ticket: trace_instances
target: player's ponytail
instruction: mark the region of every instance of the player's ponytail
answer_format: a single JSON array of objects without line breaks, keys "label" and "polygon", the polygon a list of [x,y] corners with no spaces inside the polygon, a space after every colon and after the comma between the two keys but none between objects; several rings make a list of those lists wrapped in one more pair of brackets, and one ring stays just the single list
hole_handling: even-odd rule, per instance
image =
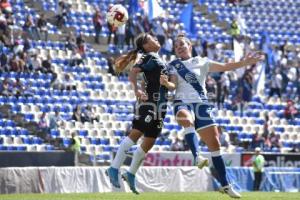
[{"label": "player's ponytail", "polygon": [[138,54],[139,53],[144,53],[145,51],[143,47],[147,40],[147,33],[142,33],[138,35],[135,40],[135,49],[127,53],[122,55],[115,60],[115,71],[118,73],[120,73],[130,66],[133,66],[136,62]]},{"label": "player's ponytail", "polygon": [[121,73],[122,72],[128,67],[131,62],[135,62],[133,64],[135,63],[137,56],[138,52],[137,50],[133,50],[131,51],[126,54],[124,54],[119,57],[115,60],[115,70],[117,73]]}]

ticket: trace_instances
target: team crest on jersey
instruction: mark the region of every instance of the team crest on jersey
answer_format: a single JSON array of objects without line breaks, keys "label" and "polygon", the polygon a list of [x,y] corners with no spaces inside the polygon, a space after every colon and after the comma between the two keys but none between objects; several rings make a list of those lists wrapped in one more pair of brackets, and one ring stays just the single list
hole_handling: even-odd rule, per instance
[{"label": "team crest on jersey", "polygon": [[177,70],[180,70],[181,66],[179,63],[174,66]]},{"label": "team crest on jersey", "polygon": [[185,75],[185,80],[189,83],[197,83],[198,81],[195,75],[196,74],[194,74],[190,72]]}]

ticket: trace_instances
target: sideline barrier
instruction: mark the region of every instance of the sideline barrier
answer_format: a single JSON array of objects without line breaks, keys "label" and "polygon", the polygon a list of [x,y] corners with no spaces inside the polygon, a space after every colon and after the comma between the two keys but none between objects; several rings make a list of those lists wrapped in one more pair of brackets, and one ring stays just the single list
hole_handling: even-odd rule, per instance
[{"label": "sideline barrier", "polygon": [[[25,168],[0,168],[0,194],[15,193],[81,193],[104,192],[113,192],[130,191],[128,187],[120,177],[121,189],[117,189],[112,187],[107,176],[105,174],[106,167],[27,167]],[[213,190],[211,174],[208,168],[200,170],[195,167],[141,167],[137,174],[137,189],[141,192],[198,192],[211,191]],[[124,172],[125,168],[121,168],[121,172]]]},{"label": "sideline barrier", "polygon": [[[266,167],[263,176],[260,188],[263,191],[271,191],[292,192],[300,192],[300,168],[284,168],[270,167]],[[240,191],[252,191],[253,187],[254,176],[252,168],[246,167],[231,167],[227,169],[227,175],[230,180],[232,180],[232,184]],[[216,185],[215,180],[213,185]]]}]

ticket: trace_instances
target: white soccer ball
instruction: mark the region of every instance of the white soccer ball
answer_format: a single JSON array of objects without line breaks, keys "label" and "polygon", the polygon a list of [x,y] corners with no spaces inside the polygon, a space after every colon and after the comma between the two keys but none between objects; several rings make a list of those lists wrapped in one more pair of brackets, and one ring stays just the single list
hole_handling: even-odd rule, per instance
[{"label": "white soccer ball", "polygon": [[118,27],[123,25],[127,22],[128,18],[128,13],[126,8],[120,4],[117,4],[110,7],[107,13],[107,19],[108,23],[115,27]]}]

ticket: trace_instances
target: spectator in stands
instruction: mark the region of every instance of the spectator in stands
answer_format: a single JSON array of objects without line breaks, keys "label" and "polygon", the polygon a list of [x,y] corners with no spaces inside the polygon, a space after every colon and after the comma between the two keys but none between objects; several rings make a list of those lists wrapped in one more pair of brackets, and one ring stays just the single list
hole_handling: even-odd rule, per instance
[{"label": "spectator in stands", "polygon": [[22,52],[23,52],[23,49],[22,42],[18,37],[14,42],[12,46],[13,52],[13,53],[17,55]]},{"label": "spectator in stands", "polygon": [[65,48],[67,50],[76,51],[77,47],[76,43],[76,39],[72,31],[67,37],[66,39]]},{"label": "spectator in stands", "polygon": [[24,52],[19,53],[19,66],[22,72],[27,72],[28,70],[27,64],[26,62],[27,58],[27,54],[23,51]]},{"label": "spectator in stands", "polygon": [[32,59],[31,58],[32,71],[35,72],[43,72],[42,63],[40,56],[38,56],[37,52],[33,52]]},{"label": "spectator in stands", "polygon": [[10,96],[12,95],[11,84],[9,79],[7,78],[6,78],[2,81],[0,89],[0,95],[3,96]]},{"label": "spectator in stands", "polygon": [[181,140],[177,137],[176,136],[175,141],[171,144],[171,148],[170,146],[171,151],[184,151],[185,149],[183,140]]},{"label": "spectator in stands", "polygon": [[54,82],[56,79],[57,78],[57,74],[55,73],[53,68],[51,62],[52,59],[50,54],[48,54],[47,58],[43,60],[41,66],[42,64],[42,72],[44,73],[48,73],[52,74],[52,77],[51,82]]},{"label": "spectator in stands", "polygon": [[73,50],[72,49],[72,53],[70,57],[70,66],[79,66],[80,64],[84,64],[84,63],[83,59],[81,55],[77,49]]},{"label": "spectator in stands", "polygon": [[240,141],[239,142],[238,133],[236,132],[231,132],[229,135],[230,139],[230,143],[235,146],[238,146]]},{"label": "spectator in stands", "polygon": [[264,166],[265,160],[263,155],[261,155],[261,149],[258,147],[256,147],[255,150],[255,154],[252,158],[252,162],[254,174],[254,182],[253,189],[254,191],[258,191],[260,188],[261,181],[262,179],[262,175],[264,170]]},{"label": "spectator in stands", "polygon": [[163,45],[162,51],[163,49],[163,54],[167,55],[166,56],[166,59],[168,62],[171,58],[171,56],[173,52],[173,41],[171,37],[167,34],[167,35],[164,46]]},{"label": "spectator in stands", "polygon": [[197,55],[202,56],[203,54],[203,47],[201,41],[202,40],[197,40],[193,46],[195,50]]},{"label": "spectator in stands", "polygon": [[2,52],[0,56],[0,72],[5,72],[9,71],[8,61],[8,57],[6,53]]},{"label": "spectator in stands", "polygon": [[242,100],[241,103],[240,114],[242,117],[245,109],[246,111],[249,102],[251,101],[252,97],[253,79],[253,77],[252,68],[246,70],[242,78],[241,79],[241,89],[240,87]]},{"label": "spectator in stands", "polygon": [[236,6],[250,6],[251,4],[251,0],[227,0],[228,2],[234,4]]},{"label": "spectator in stands", "polygon": [[85,121],[92,123],[95,121],[99,121],[99,120],[96,115],[96,111],[95,108],[89,105],[88,105],[84,108],[83,113],[83,115],[85,119]]},{"label": "spectator in stands", "polygon": [[16,78],[16,80],[13,84],[12,91],[15,97],[16,96],[17,98],[23,94],[25,88],[23,84],[22,83],[19,78]]},{"label": "spectator in stands", "polygon": [[8,33],[8,27],[10,26],[8,26],[6,18],[4,14],[0,11],[0,42],[1,42],[6,46],[10,46],[11,44],[10,39],[10,35]]},{"label": "spectator in stands", "polygon": [[25,37],[24,39],[23,48],[24,53],[25,52],[29,52],[31,49],[32,51],[31,46],[31,42],[29,38],[27,37]]},{"label": "spectator in stands", "polygon": [[[211,61],[206,58],[196,57],[192,57],[192,45],[190,40],[183,35],[179,35],[174,42],[175,52],[178,59],[171,62],[170,65],[174,66],[175,74],[182,79],[177,81],[174,105],[174,113],[177,119],[178,124],[184,127],[184,134],[192,136],[186,139],[188,143],[192,143],[190,146],[198,147],[198,142],[195,138],[196,129],[201,138],[206,144],[211,152],[212,156],[212,162],[218,173],[220,182],[222,186],[220,190],[232,197],[239,198],[242,196],[232,188],[227,179],[225,165],[220,150],[220,141],[218,135],[218,129],[211,115],[213,106],[208,102],[205,89],[205,85],[206,77],[208,72],[222,72],[229,71],[248,66],[256,63],[264,59],[261,53],[257,52],[251,55],[248,55],[243,61],[232,63],[220,63]],[[194,120],[192,113],[196,113]],[[194,156],[195,160],[198,153],[198,151]]]},{"label": "spectator in stands", "polygon": [[189,2],[189,0],[176,0],[176,4],[177,3],[185,4]]},{"label": "spectator in stands", "polygon": [[63,120],[60,115],[59,108],[55,108],[54,115],[53,114],[49,115],[49,126],[50,130],[55,129],[55,130],[59,128],[59,127],[64,125]]},{"label": "spectator in stands", "polygon": [[153,30],[161,46],[164,46],[166,38],[165,32],[166,34],[166,29],[164,28],[167,28],[163,26],[164,24],[164,22],[162,18],[158,18],[160,19],[156,20],[154,25]]},{"label": "spectator in stands", "polygon": [[293,121],[294,121],[295,117],[298,113],[298,111],[294,104],[295,103],[291,100],[288,100],[287,103],[286,107],[284,111],[284,115],[286,119]]},{"label": "spectator in stands", "polygon": [[56,23],[57,27],[60,28],[64,26],[66,21],[67,21],[68,13],[69,15],[71,5],[70,5],[63,1],[59,1],[58,3],[56,19],[57,20]]},{"label": "spectator in stands", "polygon": [[76,44],[78,49],[80,45],[84,43],[85,43],[85,41],[84,36],[82,32],[80,32],[76,38]]},{"label": "spectator in stands", "polygon": [[264,117],[265,119],[263,127],[263,135],[264,135],[268,136],[269,134],[269,123],[270,123],[268,114],[266,113]]},{"label": "spectator in stands", "polygon": [[280,69],[276,69],[275,71],[276,72],[272,74],[271,79],[271,84],[270,82],[271,87],[269,97],[271,97],[275,94],[277,94],[280,99],[281,97],[282,83],[283,79],[282,75],[280,73]]},{"label": "spectator in stands", "polygon": [[263,137],[258,134],[258,132],[255,132],[252,137],[251,146],[252,150],[256,148],[256,147],[260,147],[263,148],[264,146],[264,140],[265,142],[264,137],[266,136],[263,136]]},{"label": "spectator in stands", "polygon": [[209,99],[213,102],[217,101],[216,100],[217,85],[215,79],[214,79],[209,75],[208,74],[206,81],[206,85],[207,95]]},{"label": "spectator in stands", "polygon": [[38,126],[40,130],[41,131],[45,133],[49,134],[50,132],[47,121],[46,116],[47,118],[47,114],[44,112],[40,115],[39,119]]},{"label": "spectator in stands", "polygon": [[38,32],[37,27],[32,16],[31,15],[27,15],[25,22],[23,26],[23,29],[24,31],[30,39],[35,40],[40,40],[40,36]]},{"label": "spectator in stands", "polygon": [[295,153],[299,153],[300,151],[300,143],[298,139],[298,134],[300,133],[295,133],[297,134],[293,134],[291,139],[292,141],[292,146],[290,151],[288,152]]},{"label": "spectator in stands", "polygon": [[82,107],[78,105],[74,108],[73,112],[72,119],[73,120],[80,122],[85,122],[85,118],[82,112],[81,108]]},{"label": "spectator in stands", "polygon": [[276,135],[273,130],[270,134],[269,139],[271,146],[270,148],[272,149],[277,148],[279,149],[281,146],[279,139],[280,141],[280,135],[278,134]]},{"label": "spectator in stands", "polygon": [[22,70],[19,65],[19,61],[16,55],[14,54],[10,60],[9,63],[10,68],[9,66],[10,71],[17,72],[22,72]]},{"label": "spectator in stands", "polygon": [[0,11],[0,30],[2,34],[6,34],[8,33],[7,29],[8,31],[8,27],[6,18],[4,14]]},{"label": "spectator in stands", "polygon": [[76,85],[73,81],[73,80],[69,74],[65,74],[62,81],[61,90],[76,90]]},{"label": "spectator in stands", "polygon": [[219,126],[218,128],[219,134],[219,138],[221,147],[223,147],[228,148],[230,144],[230,140],[229,135],[224,129],[224,128]]},{"label": "spectator in stands", "polygon": [[124,46],[125,36],[125,32],[126,24],[123,25],[118,27],[116,31],[117,42],[117,46],[118,50],[123,50]]},{"label": "spectator in stands", "polygon": [[45,18],[44,14],[40,14],[42,15],[38,18],[37,23],[37,29],[39,33],[40,36],[44,35],[44,40],[47,41],[48,39],[48,33],[47,22]]},{"label": "spectator in stands", "polygon": [[84,64],[84,60],[86,59],[86,46],[85,42],[80,42],[82,43],[79,43],[77,51],[81,58],[82,64]]},{"label": "spectator in stands", "polygon": [[136,34],[136,32],[131,16],[128,20],[126,25],[125,38],[126,45],[129,47],[133,47],[134,43],[134,37]]},{"label": "spectator in stands", "polygon": [[116,32],[116,27],[112,26],[109,22],[108,24],[107,22],[108,32],[109,30],[107,44],[109,45],[111,43],[111,39],[112,35],[114,38],[114,42],[113,42],[116,46],[117,42],[117,39],[115,34]]},{"label": "spectator in stands", "polygon": [[99,9],[96,9],[96,11],[93,16],[93,23],[95,31],[95,41],[98,45],[99,43],[99,39],[102,29],[103,20]]},{"label": "spectator in stands", "polygon": [[223,108],[223,107],[225,100],[227,100],[229,95],[230,81],[229,77],[227,72],[223,72],[225,73],[222,73],[221,77],[218,82],[218,92],[217,97],[218,109]]}]

